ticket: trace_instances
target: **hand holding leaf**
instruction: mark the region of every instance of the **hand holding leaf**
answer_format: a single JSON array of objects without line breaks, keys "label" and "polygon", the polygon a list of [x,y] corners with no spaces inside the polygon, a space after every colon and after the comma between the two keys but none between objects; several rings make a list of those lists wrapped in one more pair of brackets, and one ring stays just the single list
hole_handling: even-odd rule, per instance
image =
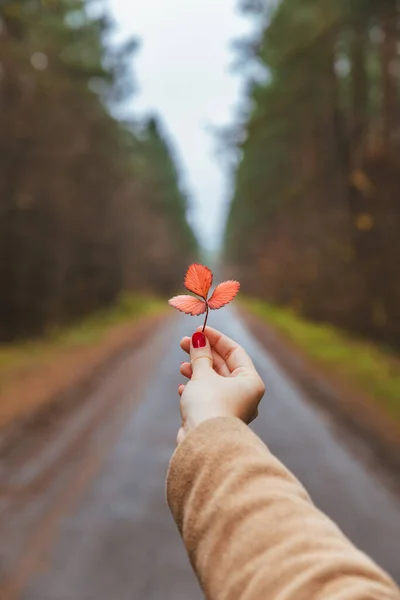
[{"label": "hand holding leaf", "polygon": [[236,281],[227,281],[218,285],[209,299],[208,296],[213,280],[213,273],[208,267],[195,263],[188,268],[184,282],[186,289],[200,297],[201,299],[188,295],[176,296],[169,300],[169,304],[180,311],[193,316],[197,316],[206,313],[203,331],[205,330],[209,313],[209,309],[216,310],[222,308],[233,300],[239,291],[241,285]]}]

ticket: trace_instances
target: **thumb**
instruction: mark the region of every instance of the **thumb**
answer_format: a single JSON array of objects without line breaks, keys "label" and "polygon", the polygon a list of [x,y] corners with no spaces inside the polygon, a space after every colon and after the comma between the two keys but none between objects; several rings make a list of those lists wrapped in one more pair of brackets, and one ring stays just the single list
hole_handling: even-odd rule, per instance
[{"label": "thumb", "polygon": [[190,354],[193,373],[194,377],[200,377],[213,369],[213,358],[210,344],[207,338],[203,332],[197,332],[193,334],[190,347]]}]

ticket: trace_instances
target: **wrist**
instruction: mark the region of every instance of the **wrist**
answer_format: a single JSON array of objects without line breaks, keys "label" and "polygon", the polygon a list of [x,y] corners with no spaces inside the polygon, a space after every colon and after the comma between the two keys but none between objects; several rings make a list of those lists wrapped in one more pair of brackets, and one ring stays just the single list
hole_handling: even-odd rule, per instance
[{"label": "wrist", "polygon": [[220,406],[213,405],[206,407],[202,407],[198,406],[194,412],[187,417],[184,428],[186,432],[191,431],[199,426],[203,423],[212,419],[221,418],[235,418],[235,416],[230,409]]}]

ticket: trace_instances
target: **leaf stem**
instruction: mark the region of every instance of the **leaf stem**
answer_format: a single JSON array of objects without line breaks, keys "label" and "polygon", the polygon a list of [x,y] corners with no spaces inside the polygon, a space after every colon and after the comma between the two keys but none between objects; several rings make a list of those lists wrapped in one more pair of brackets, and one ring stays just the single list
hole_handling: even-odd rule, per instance
[{"label": "leaf stem", "polygon": [[206,303],[206,315],[204,324],[202,332],[204,333],[206,327],[209,314],[209,308],[207,300]]}]

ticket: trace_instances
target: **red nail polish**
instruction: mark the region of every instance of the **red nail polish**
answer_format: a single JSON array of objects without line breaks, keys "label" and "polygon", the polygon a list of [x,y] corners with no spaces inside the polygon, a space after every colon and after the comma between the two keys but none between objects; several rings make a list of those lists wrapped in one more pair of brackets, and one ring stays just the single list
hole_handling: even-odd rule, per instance
[{"label": "red nail polish", "polygon": [[202,348],[206,346],[206,338],[203,332],[197,332],[193,334],[192,339],[192,344],[194,348]]}]

